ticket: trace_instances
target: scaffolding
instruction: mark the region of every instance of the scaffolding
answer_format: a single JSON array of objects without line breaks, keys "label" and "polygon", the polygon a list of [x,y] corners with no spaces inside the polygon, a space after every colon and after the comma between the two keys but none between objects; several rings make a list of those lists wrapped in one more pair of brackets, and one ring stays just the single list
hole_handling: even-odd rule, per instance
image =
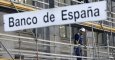
[{"label": "scaffolding", "polygon": [[[115,29],[114,12],[114,8],[113,1],[111,0],[107,0],[107,7],[108,19],[106,20],[101,21],[97,22],[88,22],[82,23],[70,24],[62,26],[53,26],[42,28],[30,29],[22,31],[18,31],[11,33],[5,33],[1,32],[0,35],[0,44],[1,46],[0,51],[0,55],[6,56],[7,55],[11,57],[6,57],[4,58],[8,58],[12,60],[16,59],[25,60],[77,60],[75,59],[79,57],[82,58],[84,60],[115,60],[115,46],[114,42],[115,38],[115,33],[114,35],[115,30],[113,29]],[[79,46],[73,44],[73,37],[74,35],[78,30],[81,26],[85,28],[87,30],[84,36],[85,38],[85,39],[83,43],[85,44],[81,45],[83,52],[83,56],[77,56],[73,55],[73,50],[74,46]],[[71,0],[77,3],[83,4],[83,1],[80,2],[75,0]],[[93,24],[97,24],[101,26],[99,28],[95,27],[98,26]],[[92,23],[91,25],[87,25],[84,23]],[[61,4],[65,6],[70,5],[68,4],[63,4],[65,3]],[[62,2],[55,1],[55,3],[60,3]],[[15,55],[18,55],[19,58],[16,58]],[[14,8],[17,9],[15,6],[14,4]],[[109,28],[105,28],[105,26],[107,27]],[[93,2],[93,0],[90,1]],[[55,7],[57,7],[56,5]],[[13,2],[12,3],[13,5]]]}]

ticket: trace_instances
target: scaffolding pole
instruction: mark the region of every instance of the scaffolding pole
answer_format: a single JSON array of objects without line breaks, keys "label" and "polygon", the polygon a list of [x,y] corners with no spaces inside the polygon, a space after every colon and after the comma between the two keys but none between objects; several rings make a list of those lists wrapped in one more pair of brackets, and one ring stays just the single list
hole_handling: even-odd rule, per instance
[{"label": "scaffolding pole", "polygon": [[37,32],[38,29],[36,27],[35,33],[35,37],[36,47],[36,51],[37,53],[36,54],[37,60],[39,60],[38,57],[39,57],[38,54],[38,30]]},{"label": "scaffolding pole", "polygon": [[[111,33],[110,37],[111,35],[110,39],[111,39],[113,43],[112,46],[114,46],[114,44],[113,33],[111,29]],[[113,12],[113,8],[115,7],[112,7],[113,3],[112,4],[112,0],[110,0],[110,11]],[[114,47],[113,49],[111,48],[110,47],[112,54],[113,58],[114,56],[113,52],[114,54]],[[110,12],[110,17],[114,18],[113,17],[113,14],[111,13]],[[110,24],[112,25],[110,25],[111,27],[112,29],[113,27],[113,23]],[[114,19],[109,19],[112,21],[110,22],[113,22]],[[114,59],[115,58],[111,59],[114,60]]]},{"label": "scaffolding pole", "polygon": [[[21,42],[22,42],[20,38],[19,37],[19,42],[18,40],[19,46],[19,59],[21,60],[22,59],[21,54],[21,50],[20,52],[21,48]],[[18,33],[18,36],[20,36],[20,30]]]},{"label": "scaffolding pole", "polygon": [[[71,25],[70,23],[69,25],[69,29],[70,37],[69,35],[70,44],[72,44],[72,41],[71,36],[72,38],[71,34],[72,35],[71,31],[72,32],[71,28],[72,30]],[[70,46],[70,51],[71,57],[73,54],[73,46]],[[72,58],[70,59],[73,60]]]},{"label": "scaffolding pole", "polygon": [[95,48],[96,50],[95,41],[94,31],[94,27],[93,24],[91,28],[92,30],[92,38],[93,42],[92,40],[93,48],[93,57],[94,59],[92,60],[96,60],[95,55],[96,55],[96,51]]}]

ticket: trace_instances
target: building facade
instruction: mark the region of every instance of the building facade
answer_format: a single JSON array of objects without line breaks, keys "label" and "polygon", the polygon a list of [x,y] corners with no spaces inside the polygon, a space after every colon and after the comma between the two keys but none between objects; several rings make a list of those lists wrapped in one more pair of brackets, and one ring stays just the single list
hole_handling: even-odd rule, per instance
[{"label": "building facade", "polygon": [[73,47],[75,46],[73,43],[75,33],[77,33],[81,27],[84,27],[86,30],[85,34],[83,35],[84,37],[82,49],[83,56],[81,56],[80,57],[84,60],[115,60],[114,45],[115,47],[115,36],[114,32],[115,32],[114,12],[114,8],[115,4],[114,0],[104,0],[107,1],[107,7],[108,19],[106,20],[94,22],[85,22],[81,23],[71,24],[56,26],[52,26],[40,28],[28,29],[17,31],[9,32],[5,32],[4,30],[3,15],[7,14],[24,12],[27,11],[32,11],[46,9],[61,7],[72,5],[86,4],[89,3],[101,1],[103,0],[0,0],[0,57],[2,58],[11,59],[30,60],[76,60],[76,59],[78,56],[73,55]]}]

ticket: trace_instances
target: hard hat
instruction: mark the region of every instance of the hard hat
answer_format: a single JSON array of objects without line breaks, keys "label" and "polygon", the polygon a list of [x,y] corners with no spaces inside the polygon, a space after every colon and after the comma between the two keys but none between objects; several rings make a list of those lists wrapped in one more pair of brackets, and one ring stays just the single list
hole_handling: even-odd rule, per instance
[{"label": "hard hat", "polygon": [[85,32],[85,28],[82,28],[79,30]]}]

